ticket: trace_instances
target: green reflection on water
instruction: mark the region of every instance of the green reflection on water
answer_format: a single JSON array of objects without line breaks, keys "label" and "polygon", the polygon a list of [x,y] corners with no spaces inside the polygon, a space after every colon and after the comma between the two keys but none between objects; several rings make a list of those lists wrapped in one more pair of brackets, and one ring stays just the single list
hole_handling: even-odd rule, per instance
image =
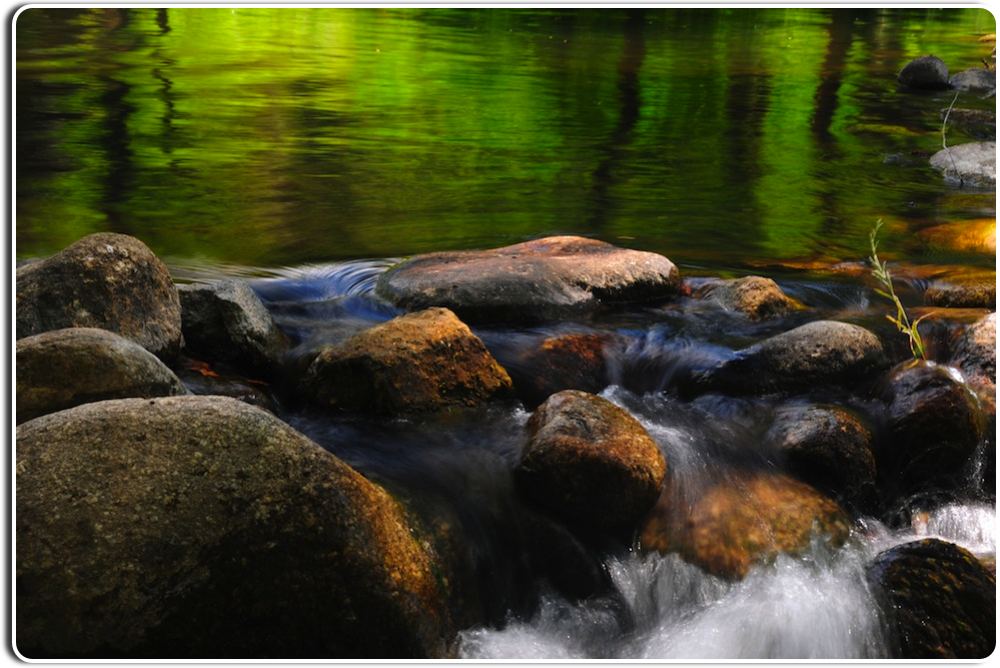
[{"label": "green reflection on water", "polygon": [[[164,256],[267,267],[349,257],[395,256],[436,249],[490,246],[558,232],[580,233],[664,253],[681,262],[721,266],[762,259],[859,257],[874,219],[900,220],[895,245],[918,260],[931,252],[905,235],[912,229],[948,220],[994,214],[993,193],[955,198],[918,157],[912,164],[884,164],[884,155],[933,152],[940,145],[938,110],[950,103],[951,94],[918,95],[898,91],[893,76],[909,58],[932,51],[955,71],[974,66],[990,50],[976,38],[996,28],[987,10],[664,10],[172,9],[30,9],[17,20],[17,255],[22,257],[53,252],[89,232],[111,230],[135,234]],[[963,95],[962,105],[990,109],[994,102]],[[992,265],[993,259],[972,256],[960,260]]]}]

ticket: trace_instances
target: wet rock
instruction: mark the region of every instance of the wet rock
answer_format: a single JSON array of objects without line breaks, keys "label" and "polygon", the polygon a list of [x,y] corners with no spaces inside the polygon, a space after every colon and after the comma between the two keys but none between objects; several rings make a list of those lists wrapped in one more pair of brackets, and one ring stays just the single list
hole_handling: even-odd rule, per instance
[{"label": "wet rock", "polygon": [[933,281],[924,292],[924,300],[926,305],[954,308],[987,308],[994,309],[996,304],[996,288],[995,283],[973,280]]},{"label": "wet rock", "polygon": [[281,412],[281,405],[277,398],[273,387],[268,382],[217,371],[206,362],[183,357],[175,366],[176,373],[186,388],[193,394],[204,395],[227,396],[260,408],[278,416]]},{"label": "wet rock", "polygon": [[982,68],[972,68],[955,74],[950,77],[949,83],[953,88],[964,91],[970,91],[987,92],[995,88],[996,82],[995,72]]},{"label": "wet rock", "polygon": [[887,616],[892,635],[892,659],[981,659],[991,654],[995,646],[996,618],[996,578],[968,551],[956,545],[936,539],[925,539],[894,547],[879,554],[867,570],[867,578]]},{"label": "wet rock", "polygon": [[888,376],[880,395],[887,405],[887,437],[883,438],[876,454],[878,468],[887,489],[895,488],[904,493],[961,484],[965,476],[965,468],[974,453],[982,435],[981,417],[976,398],[951,368],[930,362],[911,362],[896,366]]},{"label": "wet rock", "polygon": [[187,394],[186,389],[173,372],[151,353],[136,343],[109,331],[91,328],[70,328],[47,332],[18,340],[16,346],[16,423],[85,403],[113,399],[133,397],[154,397]]},{"label": "wet rock", "polygon": [[434,566],[400,506],[383,489],[271,415],[230,398],[190,396],[148,400],[128,399],[89,404],[27,422],[17,428],[16,645],[28,657],[277,658],[440,657],[451,634]]},{"label": "wet rock", "polygon": [[608,334],[575,333],[545,338],[537,348],[529,352],[517,366],[508,367],[518,396],[529,407],[535,407],[557,391],[570,389],[596,393],[608,385],[608,370],[604,351],[611,338]]},{"label": "wet rock", "polygon": [[491,250],[435,253],[416,256],[389,269],[378,280],[376,294],[399,306],[411,310],[435,306],[447,307],[467,321],[497,321],[512,322],[551,319],[595,310],[605,304],[647,302],[667,299],[677,294],[680,287],[679,271],[671,261],[657,254],[624,249],[597,240],[568,236],[555,236]]},{"label": "wet rock", "polygon": [[686,560],[717,576],[733,579],[743,579],[753,564],[771,561],[779,553],[800,553],[808,548],[814,538],[836,546],[842,545],[849,533],[848,519],[839,505],[807,485],[784,475],[755,471],[742,477],[724,480],[709,486],[691,499],[688,507],[678,507],[675,496],[665,493],[647,520],[640,537],[642,548],[663,553],[678,552]]},{"label": "wet rock", "polygon": [[995,363],[996,339],[995,326],[996,314],[992,313],[966,328],[956,336],[952,348],[951,363],[961,370],[967,381],[979,398],[982,410],[988,416],[995,417],[996,387],[996,376]]},{"label": "wet rock", "polygon": [[175,355],[181,346],[181,322],[178,296],[166,266],[139,240],[122,234],[100,233],[87,236],[47,259],[20,267],[16,273],[16,335],[18,339],[52,330],[73,327],[91,327],[109,330],[134,341],[159,357],[166,359]]},{"label": "wet rock", "polygon": [[638,422],[626,411],[604,399],[584,392],[568,390],[553,395],[535,411],[528,424],[528,440],[515,473],[519,488],[531,501],[572,525],[614,534],[634,528],[656,501],[666,472],[666,463],[657,445]]},{"label": "wet rock", "polygon": [[876,335],[860,326],[834,321],[815,321],[767,339],[748,348],[738,351],[735,356],[703,374],[695,383],[702,389],[739,393],[763,391],[788,391],[823,384],[842,384],[864,379],[887,365],[882,345]]},{"label": "wet rock", "polygon": [[918,235],[932,247],[967,252],[973,252],[996,256],[996,222],[995,218],[956,221],[934,226],[921,230]]},{"label": "wet rock", "polygon": [[992,188],[996,185],[995,176],[996,146],[994,141],[986,141],[961,144],[943,149],[931,156],[930,161],[931,167],[942,173],[946,181],[960,187]]},{"label": "wet rock", "polygon": [[278,367],[281,359],[288,346],[286,338],[277,326],[266,308],[247,282],[235,278],[207,284],[178,285],[182,314],[182,322],[185,347],[196,355],[218,362],[225,362],[258,376],[271,376]]},{"label": "wet rock", "polygon": [[941,110],[940,116],[943,121],[947,117],[949,127],[955,127],[972,137],[978,139],[995,141],[996,134],[995,119],[995,113],[985,110],[954,108],[949,111],[947,108]]},{"label": "wet rock", "polygon": [[720,303],[724,308],[744,313],[752,320],[760,320],[782,316],[804,307],[798,301],[788,297],[772,279],[758,276],[748,276],[739,279],[724,281],[720,283],[709,284],[695,292],[697,298],[710,298]]},{"label": "wet rock", "polygon": [[788,468],[795,476],[824,492],[859,507],[866,507],[873,498],[876,473],[872,433],[858,417],[844,408],[833,406],[788,406],[779,410],[774,423],[763,440],[775,449]]},{"label": "wet rock", "polygon": [[398,317],[359,333],[340,345],[323,349],[310,364],[303,383],[307,394],[313,403],[338,409],[390,414],[435,411],[454,407],[473,406],[511,394],[511,379],[477,337],[448,309],[432,308]]},{"label": "wet rock", "polygon": [[948,69],[943,60],[931,55],[916,58],[908,63],[901,71],[898,76],[898,82],[909,88],[931,90],[950,88]]}]

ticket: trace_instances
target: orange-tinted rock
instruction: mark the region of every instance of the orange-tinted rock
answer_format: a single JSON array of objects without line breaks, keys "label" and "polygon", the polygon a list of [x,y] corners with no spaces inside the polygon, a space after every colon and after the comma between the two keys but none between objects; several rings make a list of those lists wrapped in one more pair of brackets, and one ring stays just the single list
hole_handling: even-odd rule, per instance
[{"label": "orange-tinted rock", "polygon": [[575,333],[546,338],[537,348],[529,352],[517,367],[508,367],[518,395],[529,407],[537,405],[556,392],[569,389],[590,392],[600,392],[607,384],[607,366],[604,350],[611,337],[605,334]]},{"label": "orange-tinted rock", "polygon": [[340,345],[323,349],[310,364],[304,380],[305,392],[314,404],[340,409],[390,414],[433,411],[457,407],[474,406],[511,393],[511,381],[507,373],[495,360],[478,337],[448,309],[432,308],[402,316],[358,333]]},{"label": "orange-tinted rock", "polygon": [[715,575],[731,579],[742,579],[754,564],[772,560],[779,553],[799,553],[807,549],[816,532],[832,545],[842,544],[849,534],[848,519],[839,505],[806,484],[777,473],[755,472],[741,478],[729,479],[711,485],[685,503],[678,503],[679,497],[667,489],[648,518],[641,534],[641,544],[644,549],[662,552],[678,552],[686,560]]},{"label": "orange-tinted rock", "polygon": [[996,251],[996,219],[984,219],[966,220],[943,224],[924,229],[919,232],[919,236],[928,242],[931,246],[959,251],[976,252],[995,255]]},{"label": "orange-tinted rock", "polygon": [[697,297],[713,299],[727,309],[742,312],[752,320],[760,320],[782,316],[804,307],[801,303],[787,296],[772,279],[758,276],[748,276],[743,278],[706,285],[695,293]]},{"label": "orange-tinted rock", "polygon": [[575,527],[614,533],[635,527],[657,499],[666,471],[666,463],[657,445],[639,423],[628,412],[604,399],[584,392],[568,390],[553,395],[537,409],[528,424],[528,440],[515,473],[519,487],[531,501]]},{"label": "orange-tinted rock", "polygon": [[670,260],[657,254],[620,248],[598,240],[569,236],[554,236],[490,250],[433,253],[416,256],[389,269],[379,279],[376,290],[378,295],[403,308],[415,310],[433,306],[447,307],[469,321],[499,321],[508,322],[549,319],[590,311],[607,304],[647,302],[667,299],[677,294],[680,287],[679,271]]}]

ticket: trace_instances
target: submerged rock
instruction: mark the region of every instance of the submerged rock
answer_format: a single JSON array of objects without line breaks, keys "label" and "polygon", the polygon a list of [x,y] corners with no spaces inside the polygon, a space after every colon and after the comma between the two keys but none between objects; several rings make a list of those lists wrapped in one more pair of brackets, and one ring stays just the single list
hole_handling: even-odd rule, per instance
[{"label": "submerged rock", "polygon": [[281,414],[281,405],[276,396],[275,390],[268,382],[219,372],[206,362],[189,358],[181,358],[175,365],[175,370],[181,381],[190,392],[196,395],[210,395],[230,397],[268,411],[276,415]]},{"label": "submerged rock", "polygon": [[150,352],[136,343],[106,330],[90,328],[68,328],[44,333],[18,340],[16,346],[16,422],[20,423],[36,417],[86,403],[111,399],[138,397],[144,398],[186,394],[187,390],[175,374]]},{"label": "submerged rock", "polygon": [[994,188],[995,183],[996,144],[992,141],[961,144],[943,149],[931,156],[930,161],[931,167],[942,173],[947,181],[961,187]]},{"label": "submerged rock", "polygon": [[553,395],[537,409],[528,424],[528,440],[515,472],[517,483],[526,496],[538,505],[576,527],[586,527],[609,533],[617,533],[634,528],[656,501],[666,472],[666,463],[657,445],[635,418],[623,409],[602,398],[583,392],[568,390]]},{"label": "submerged rock", "polygon": [[898,76],[898,81],[908,88],[931,90],[950,88],[948,68],[942,60],[932,55],[919,57],[909,62],[901,71]]},{"label": "submerged rock", "polygon": [[936,539],[924,539],[895,547],[880,553],[868,568],[867,578],[888,618],[892,636],[892,659],[982,659],[994,652],[996,628],[996,579],[974,555],[959,546]]},{"label": "submerged rock", "polygon": [[569,236],[555,236],[490,250],[434,253],[416,256],[389,269],[378,280],[376,293],[396,305],[411,310],[435,306],[448,307],[465,320],[513,322],[548,319],[591,311],[605,304],[647,302],[667,299],[677,294],[680,288],[679,272],[671,261],[657,254],[619,248],[598,240]]},{"label": "submerged rock", "polygon": [[518,396],[530,407],[536,406],[556,392],[569,389],[595,393],[608,386],[608,372],[604,349],[611,339],[608,334],[574,333],[545,338],[538,347],[528,352],[517,368],[508,367]]},{"label": "submerged rock", "polygon": [[982,435],[981,417],[976,398],[951,368],[931,362],[906,362],[894,368],[887,378],[881,396],[887,405],[888,435],[881,443],[877,453],[879,471],[889,489],[895,487],[904,493],[931,488],[961,484],[965,477],[965,468],[974,453]]},{"label": "submerged rock", "polygon": [[390,414],[397,413],[435,411],[454,407],[473,406],[511,394],[511,381],[507,373],[495,360],[478,337],[448,309],[433,308],[401,316],[358,333],[340,345],[323,349],[310,364],[303,382],[307,395],[315,404],[340,409]]},{"label": "submerged rock", "polygon": [[686,560],[714,575],[731,579],[742,579],[753,564],[770,561],[779,553],[799,553],[808,549],[814,538],[838,547],[845,541],[849,533],[848,518],[840,506],[811,487],[784,475],[765,472],[752,472],[741,478],[731,478],[712,484],[688,501],[689,507],[678,507],[677,500],[669,491],[664,493],[646,522],[640,538],[642,548],[663,553],[678,552]]},{"label": "submerged rock", "polygon": [[996,133],[996,120],[995,113],[986,110],[954,108],[949,111],[946,107],[940,111],[942,121],[947,117],[949,126],[956,127],[975,139],[995,141]]},{"label": "submerged rock", "polygon": [[799,302],[787,296],[772,279],[758,276],[749,276],[738,279],[723,281],[719,283],[711,283],[696,291],[695,296],[699,298],[707,298],[717,301],[726,309],[742,312],[751,320],[760,320],[783,316],[795,310],[804,308]]},{"label": "submerged rock", "polygon": [[968,252],[975,252],[995,256],[996,252],[996,218],[982,218],[984,219],[961,220],[934,226],[922,229],[918,235],[932,247]]},{"label": "submerged rock", "polygon": [[397,502],[344,463],[269,414],[232,399],[217,397],[179,397],[153,400],[127,399],[89,404],[27,422],[17,428],[16,646],[28,657],[294,658],[441,657],[451,633],[435,567]]},{"label": "submerged rock", "polygon": [[949,83],[953,88],[964,91],[970,91],[987,92],[995,88],[996,82],[996,77],[995,72],[982,68],[972,68],[959,72],[950,77]]},{"label": "submerged rock", "polygon": [[167,268],[146,245],[131,236],[109,233],[100,233],[87,236],[47,259],[22,266],[16,271],[16,335],[18,339],[52,330],[73,327],[91,327],[109,330],[134,341],[159,357],[170,358],[178,352],[181,344],[181,321],[178,295]]},{"label": "submerged rock", "polygon": [[863,379],[888,365],[881,342],[875,334],[857,325],[833,321],[815,321],[772,337],[738,352],[735,356],[703,374],[695,383],[703,389],[741,393],[764,391],[786,391],[819,385],[847,383]]},{"label": "submerged rock", "polygon": [[269,312],[247,282],[234,278],[207,284],[178,285],[182,314],[182,322],[185,347],[193,353],[216,362],[227,362],[254,375],[269,376],[274,373],[288,345],[287,339],[277,326]]},{"label": "submerged rock", "polygon": [[835,406],[789,406],[779,410],[774,423],[765,436],[765,441],[776,450],[791,472],[797,477],[822,491],[857,506],[865,506],[873,498],[876,473],[872,433],[859,418],[846,409]]}]

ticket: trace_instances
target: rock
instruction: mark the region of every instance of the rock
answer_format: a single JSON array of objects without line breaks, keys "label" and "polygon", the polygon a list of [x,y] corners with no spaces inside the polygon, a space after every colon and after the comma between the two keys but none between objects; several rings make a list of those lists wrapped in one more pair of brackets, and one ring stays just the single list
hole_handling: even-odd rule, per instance
[{"label": "rock", "polygon": [[518,396],[529,407],[535,407],[553,394],[562,390],[571,389],[594,393],[598,392],[608,385],[608,370],[604,351],[612,337],[605,334],[575,333],[546,338],[514,366],[508,366]]},{"label": "rock", "polygon": [[340,345],[322,349],[309,366],[304,381],[307,394],[314,403],[339,409],[390,414],[435,411],[448,408],[479,405],[493,398],[508,396],[511,391],[511,379],[477,337],[448,309],[432,308],[399,317],[361,332]]},{"label": "rock", "polygon": [[710,298],[720,303],[724,308],[745,313],[750,320],[760,320],[783,316],[795,310],[803,308],[802,304],[786,295],[772,279],[756,276],[749,276],[738,279],[725,281],[708,285],[695,292],[695,296],[701,298]]},{"label": "rock", "polygon": [[882,345],[876,335],[860,326],[834,321],[815,321],[769,338],[748,348],[738,351],[735,356],[703,374],[698,383],[704,389],[738,393],[753,392],[788,391],[823,384],[842,384],[864,379],[887,365]]},{"label": "rock", "polygon": [[85,405],[23,423],[17,430],[16,645],[28,657],[290,658],[441,657],[451,633],[435,567],[398,504],[385,491],[270,414],[229,398],[188,396],[153,400],[125,399]]},{"label": "rock", "polygon": [[777,451],[789,469],[795,476],[822,491],[857,506],[867,506],[873,497],[876,473],[872,433],[859,418],[846,409],[834,406],[788,406],[778,411],[775,421],[763,439]]},{"label": "rock", "polygon": [[890,371],[880,395],[887,405],[887,437],[883,439],[876,454],[878,468],[887,489],[896,487],[904,493],[961,484],[965,476],[965,467],[974,453],[982,435],[981,415],[974,395],[949,367],[929,362],[910,362],[899,365]]},{"label": "rock", "polygon": [[956,545],[936,539],[925,539],[894,547],[879,554],[867,570],[867,579],[887,616],[892,635],[892,659],[982,659],[994,652],[996,625],[996,578],[968,551]]},{"label": "rock", "polygon": [[941,110],[940,114],[942,121],[947,117],[949,127],[955,127],[976,139],[995,141],[996,134],[995,119],[995,114],[987,110],[952,108],[950,111],[946,108]]},{"label": "rock", "polygon": [[100,233],[87,236],[47,259],[20,267],[16,273],[16,337],[20,339],[47,331],[72,327],[91,327],[109,330],[134,341],[159,357],[169,359],[177,353],[181,344],[181,324],[179,300],[168,270],[149,248],[137,239],[122,234]]},{"label": "rock", "polygon": [[740,478],[731,478],[710,485],[692,499],[688,507],[678,507],[675,497],[665,492],[647,520],[640,537],[642,548],[663,553],[678,552],[686,560],[697,565],[711,574],[730,579],[743,579],[753,564],[771,561],[779,553],[797,554],[807,550],[815,537],[834,546],[842,545],[849,533],[848,519],[839,505],[807,485],[783,475],[765,472],[751,472]]},{"label": "rock", "polygon": [[996,146],[994,141],[984,141],[961,144],[943,149],[931,156],[930,161],[931,167],[943,173],[946,181],[961,187],[994,188],[996,183],[995,178]]},{"label": "rock", "polygon": [[181,381],[190,392],[197,395],[206,395],[225,396],[234,398],[277,415],[281,415],[281,406],[275,395],[274,388],[267,382],[256,379],[249,379],[241,376],[218,372],[205,362],[189,358],[181,358],[175,365],[176,372]]},{"label": "rock", "polygon": [[528,440],[514,474],[519,488],[529,500],[572,525],[614,534],[634,528],[656,501],[666,472],[666,463],[657,445],[638,422],[625,410],[600,397],[576,390],[566,390],[553,395],[535,411],[528,424]]},{"label": "rock", "polygon": [[191,284],[178,286],[182,315],[182,322],[185,347],[196,355],[217,362],[226,362],[257,376],[271,377],[280,364],[280,360],[288,346],[288,342],[259,298],[244,280],[228,279],[207,284]]},{"label": "rock", "polygon": [[919,232],[919,236],[933,248],[940,248],[965,252],[972,252],[995,256],[996,252],[996,218],[985,218],[958,221],[937,225],[923,229]]},{"label": "rock", "polygon": [[947,65],[940,59],[930,55],[916,58],[908,63],[898,75],[898,82],[909,88],[931,90],[950,88]]},{"label": "rock", "polygon": [[150,352],[136,343],[109,331],[91,328],[69,328],[47,332],[18,340],[16,346],[16,419],[18,423],[43,415],[86,403],[111,399],[138,397],[145,398],[186,394],[187,390],[175,374]]},{"label": "rock", "polygon": [[960,369],[969,382],[980,381],[986,381],[992,384],[996,383],[996,334],[995,329],[996,313],[991,313],[964,329],[954,342],[952,356],[952,364]]},{"label": "rock", "polygon": [[955,74],[950,77],[949,83],[953,88],[964,91],[970,91],[987,92],[995,88],[996,82],[995,72],[982,68],[971,68]]},{"label": "rock", "polygon": [[996,284],[975,280],[957,280],[933,281],[924,292],[924,303],[931,306],[966,308],[987,308],[994,309],[996,304]]},{"label": "rock", "polygon": [[411,310],[435,306],[447,307],[467,321],[499,321],[508,322],[552,319],[592,311],[606,304],[648,302],[667,299],[677,294],[680,288],[680,274],[671,260],[657,254],[624,249],[597,240],[568,236],[555,236],[491,250],[434,253],[416,256],[389,269],[378,280],[376,294],[398,306]]}]

